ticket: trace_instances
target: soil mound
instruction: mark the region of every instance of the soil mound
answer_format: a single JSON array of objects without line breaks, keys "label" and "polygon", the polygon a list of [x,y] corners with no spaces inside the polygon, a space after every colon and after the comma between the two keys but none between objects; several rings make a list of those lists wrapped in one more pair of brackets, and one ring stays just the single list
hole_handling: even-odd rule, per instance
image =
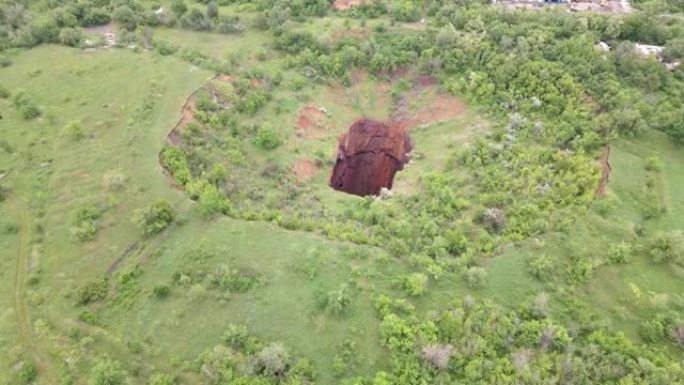
[{"label": "soil mound", "polygon": [[404,165],[408,162],[412,144],[409,136],[401,126],[391,125],[364,118],[356,121],[349,129],[348,133],[343,134],[339,139],[337,159],[330,180],[330,186],[337,190],[361,196],[372,195],[377,195],[383,187],[391,189],[396,172],[402,170]]}]

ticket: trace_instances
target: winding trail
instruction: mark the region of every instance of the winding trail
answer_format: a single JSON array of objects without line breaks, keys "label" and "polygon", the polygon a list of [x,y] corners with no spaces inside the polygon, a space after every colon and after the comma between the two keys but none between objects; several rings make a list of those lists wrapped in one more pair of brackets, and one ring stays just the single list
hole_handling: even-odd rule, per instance
[{"label": "winding trail", "polygon": [[18,332],[22,344],[37,369],[42,379],[41,383],[52,384],[58,384],[59,380],[51,361],[45,352],[41,350],[33,335],[31,318],[27,301],[27,292],[26,288],[29,270],[29,265],[31,230],[30,214],[24,203],[10,190],[6,190],[6,202],[15,215],[19,229],[19,237],[13,294],[13,299]]}]

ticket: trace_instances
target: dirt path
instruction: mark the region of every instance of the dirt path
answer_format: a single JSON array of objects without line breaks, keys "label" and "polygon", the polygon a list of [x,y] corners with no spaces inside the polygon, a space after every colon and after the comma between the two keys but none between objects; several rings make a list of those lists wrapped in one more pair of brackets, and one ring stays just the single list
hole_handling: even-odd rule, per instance
[{"label": "dirt path", "polygon": [[17,260],[13,290],[13,299],[19,336],[23,345],[31,359],[36,366],[42,379],[41,383],[52,384],[59,383],[55,370],[49,357],[39,346],[32,333],[32,324],[26,297],[27,297],[26,289],[29,270],[31,227],[29,211],[21,200],[11,191],[7,191],[6,196],[8,205],[15,215],[19,229],[19,239]]},{"label": "dirt path", "polygon": [[606,191],[606,187],[609,181],[612,169],[609,160],[611,150],[610,145],[606,145],[602,151],[598,161],[602,171],[601,179],[596,191],[595,196],[599,197],[604,196]]}]

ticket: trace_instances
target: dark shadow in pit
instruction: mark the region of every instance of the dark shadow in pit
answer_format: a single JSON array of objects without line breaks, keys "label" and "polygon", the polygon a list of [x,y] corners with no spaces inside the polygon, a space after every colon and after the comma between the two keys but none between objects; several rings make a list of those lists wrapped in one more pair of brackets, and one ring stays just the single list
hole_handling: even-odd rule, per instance
[{"label": "dark shadow in pit", "polygon": [[382,188],[391,189],[396,172],[402,170],[409,159],[409,154],[412,149],[412,143],[408,134],[402,126],[395,124],[389,125],[385,123],[363,118],[358,120],[350,127],[348,132],[342,135],[339,140],[337,157],[330,180],[330,186],[336,190],[360,196],[378,195]]}]

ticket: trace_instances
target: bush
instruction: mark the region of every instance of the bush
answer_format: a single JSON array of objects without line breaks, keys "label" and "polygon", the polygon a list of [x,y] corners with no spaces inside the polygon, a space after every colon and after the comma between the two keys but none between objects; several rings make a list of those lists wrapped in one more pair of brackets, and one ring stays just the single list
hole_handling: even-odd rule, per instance
[{"label": "bush", "polygon": [[184,15],[181,19],[181,25],[183,28],[198,31],[207,31],[211,29],[211,23],[207,18],[199,9],[193,8],[190,12]]},{"label": "bush", "polygon": [[402,277],[401,282],[401,288],[407,295],[412,296],[417,296],[421,295],[425,292],[427,284],[428,278],[425,274],[421,273],[412,273],[412,274]]},{"label": "bush", "polygon": [[256,136],[255,141],[256,144],[263,149],[267,150],[271,150],[276,148],[281,145],[281,140],[278,136],[276,132],[268,125],[264,124],[259,129]]},{"label": "bush", "polygon": [[499,208],[489,208],[484,212],[483,217],[483,222],[491,231],[498,232],[502,231],[506,226],[507,221],[505,212]]},{"label": "bush", "polygon": [[646,159],[646,162],[644,167],[647,171],[656,172],[660,172],[662,167],[661,164],[660,159],[656,156],[651,156]]},{"label": "bush", "polygon": [[79,46],[83,38],[83,35],[81,30],[77,28],[62,28],[59,34],[59,42],[62,44],[73,47]]},{"label": "bush", "polygon": [[140,228],[146,236],[150,236],[159,233],[168,227],[175,220],[175,212],[169,202],[165,200],[161,200],[145,208],[138,210],[135,216],[135,220]]},{"label": "bush", "polygon": [[9,66],[12,64],[12,60],[9,57],[5,56],[0,56],[0,68],[4,68]]},{"label": "bush", "polygon": [[100,278],[86,283],[79,289],[76,295],[77,305],[85,305],[89,303],[94,302],[101,300],[105,298],[109,290],[109,286],[107,278]]},{"label": "bush", "polygon": [[212,1],[207,5],[207,9],[206,13],[208,18],[213,19],[218,18],[219,14],[219,10],[218,5],[216,1]]},{"label": "bush", "polygon": [[351,304],[351,299],[347,285],[342,285],[336,290],[332,290],[323,295],[319,295],[319,303],[324,309],[333,314],[341,315],[347,313]]},{"label": "bush", "polygon": [[13,96],[13,104],[17,109],[19,114],[23,119],[28,120],[38,117],[40,115],[40,111],[30,98],[22,90]]},{"label": "bush", "polygon": [[38,371],[35,365],[31,362],[23,362],[19,371],[18,376],[20,383],[24,384],[28,384],[32,383],[35,378],[37,377]]},{"label": "bush", "polygon": [[153,292],[153,293],[157,298],[161,299],[166,298],[170,294],[170,290],[169,286],[165,285],[162,285],[154,287]]},{"label": "bush", "polygon": [[284,346],[280,343],[274,343],[265,347],[255,356],[254,367],[256,372],[264,375],[276,377],[281,377],[285,375],[290,365],[289,360],[289,355]]},{"label": "bush", "polygon": [[92,367],[90,377],[88,381],[88,385],[124,385],[129,383],[128,372],[122,368],[121,364],[117,361],[113,361],[106,357],[105,359],[98,362]]},{"label": "bush", "polygon": [[112,19],[128,31],[134,31],[139,23],[139,17],[130,7],[126,5],[122,5],[114,11]]},{"label": "bush", "polygon": [[0,99],[5,99],[9,97],[10,97],[11,93],[8,88],[7,88],[1,84],[0,85]]},{"label": "bush", "polygon": [[152,375],[148,381],[148,385],[174,385],[178,382],[176,382],[176,377],[170,374],[162,373],[156,373]]},{"label": "bush", "polygon": [[487,274],[484,268],[473,266],[475,267],[469,267],[465,272],[464,277],[467,283],[471,287],[478,287],[482,286],[486,278]]},{"label": "bush", "polygon": [[659,263],[679,260],[684,252],[684,244],[681,235],[673,233],[658,233],[652,237],[646,247],[647,253],[654,263]]},{"label": "bush", "polygon": [[63,127],[63,132],[68,136],[74,140],[80,140],[85,136],[80,121],[72,121],[68,123]]}]

